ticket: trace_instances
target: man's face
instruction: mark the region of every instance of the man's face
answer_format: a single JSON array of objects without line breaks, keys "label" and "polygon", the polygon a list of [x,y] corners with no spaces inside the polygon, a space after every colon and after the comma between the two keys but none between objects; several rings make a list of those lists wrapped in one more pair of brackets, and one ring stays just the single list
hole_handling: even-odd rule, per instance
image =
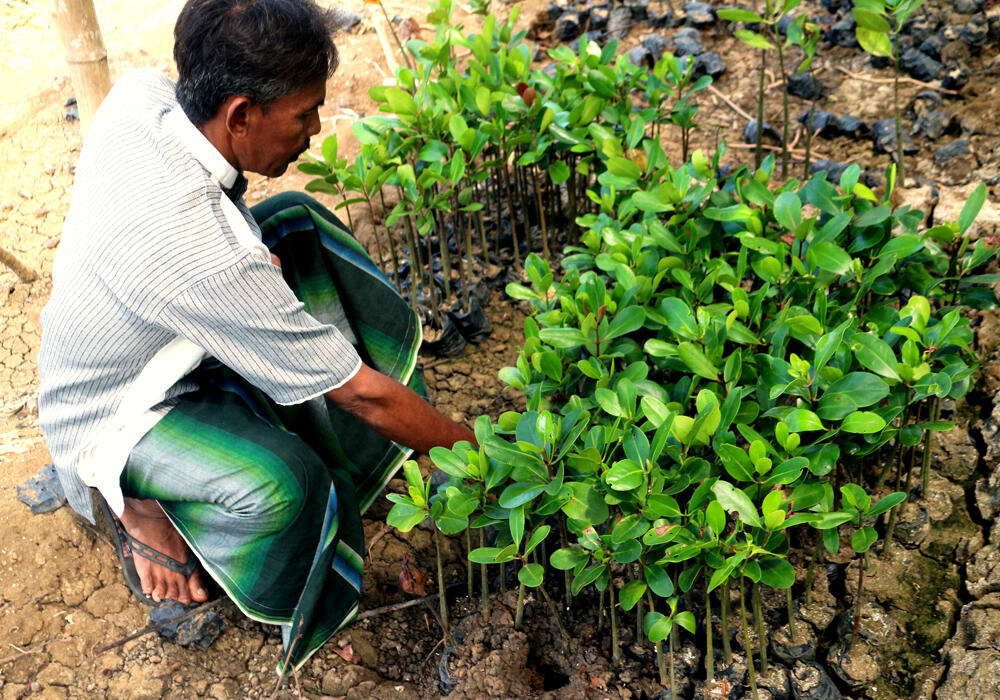
[{"label": "man's face", "polygon": [[245,138],[241,140],[240,151],[237,156],[241,169],[259,173],[269,177],[279,177],[309,146],[309,138],[321,131],[318,109],[325,99],[326,89],[325,82],[319,82],[303,88],[297,92],[278,99],[264,107],[252,104],[247,111],[247,128]]}]

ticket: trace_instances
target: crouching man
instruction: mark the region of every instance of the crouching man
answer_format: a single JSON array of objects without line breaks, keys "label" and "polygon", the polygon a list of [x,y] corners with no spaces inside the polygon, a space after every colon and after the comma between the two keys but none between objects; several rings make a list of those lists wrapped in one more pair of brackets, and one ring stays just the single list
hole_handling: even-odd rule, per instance
[{"label": "crouching man", "polygon": [[298,664],[355,615],[361,584],[363,545],[361,515],[412,449],[423,451],[475,437],[424,402],[414,370],[420,323],[335,216],[306,195],[283,194],[248,209],[243,199],[247,171],[277,178],[302,153],[320,130],[318,111],[337,63],[330,15],[309,0],[188,0],[176,24],[174,54],[180,76],[176,85],[153,70],[136,71],[119,80],[93,119],[77,168],[74,195],[53,271],[53,293],[42,317],[40,420],[71,507],[107,528],[117,546],[126,582],[148,604],[170,597],[185,603],[206,601],[207,574],[248,616],[283,626],[290,661]]}]

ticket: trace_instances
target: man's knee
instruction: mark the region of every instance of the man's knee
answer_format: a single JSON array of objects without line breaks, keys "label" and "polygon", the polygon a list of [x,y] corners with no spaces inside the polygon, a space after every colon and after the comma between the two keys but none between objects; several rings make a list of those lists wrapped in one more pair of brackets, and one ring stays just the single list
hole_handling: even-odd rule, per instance
[{"label": "man's knee", "polygon": [[316,498],[310,499],[310,494],[315,495],[318,490],[325,492],[329,487],[329,479],[323,466],[315,455],[308,452],[308,448],[290,450],[280,457],[276,455],[258,463],[250,470],[239,494],[234,494],[227,506],[229,511],[247,530],[263,534],[272,534],[291,527],[304,516],[304,512]]}]

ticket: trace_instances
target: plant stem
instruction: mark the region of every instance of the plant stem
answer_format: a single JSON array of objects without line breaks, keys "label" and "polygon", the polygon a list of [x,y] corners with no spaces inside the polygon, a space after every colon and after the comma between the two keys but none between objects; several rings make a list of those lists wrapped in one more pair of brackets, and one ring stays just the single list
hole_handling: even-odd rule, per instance
[{"label": "plant stem", "polygon": [[756,673],[753,662],[750,644],[748,625],[746,613],[743,577],[741,576],[739,582],[740,611],[741,619],[741,626],[744,642],[744,648],[746,660],[746,664],[749,675],[753,700],[759,700],[756,679]]},{"label": "plant stem", "polygon": [[[669,682],[667,674],[665,661],[662,646],[662,642],[655,642],[655,650],[659,679],[661,686],[666,686]],[[647,602],[650,612],[655,612],[655,606],[651,591],[648,588],[646,592],[647,598]]]},{"label": "plant stem", "polygon": [[721,606],[720,607],[721,625],[723,656],[724,663],[728,666],[732,663],[732,657],[729,627],[730,603],[730,582],[727,580],[720,589]]},{"label": "plant stem", "polygon": [[482,210],[475,212],[476,223],[480,239],[480,243],[483,259],[483,263],[484,267],[489,264],[490,258],[487,239],[484,226]]},{"label": "plant stem", "polygon": [[522,625],[524,604],[526,588],[525,584],[519,582],[518,593],[516,608],[515,621],[514,628],[520,630]]},{"label": "plant stem", "polygon": [[448,615],[447,601],[445,594],[445,587],[440,539],[441,537],[440,531],[435,528],[434,535],[436,555],[437,575],[439,594],[439,611],[441,623],[446,639],[449,634]]},{"label": "plant stem", "polygon": [[899,187],[905,187],[905,178],[906,172],[904,163],[903,144],[902,124],[899,99],[899,81],[900,69],[899,62],[900,56],[898,34],[894,42],[894,78],[893,87],[895,118],[896,142],[897,182]]},{"label": "plant stem", "polygon": [[[371,219],[373,236],[375,240],[378,257],[379,266],[384,274],[385,271],[385,258],[384,253],[378,233],[378,227],[376,223],[376,218],[373,206],[371,200],[365,191],[365,200]],[[393,260],[393,269],[395,273],[395,260]],[[398,278],[395,281],[398,286]],[[393,276],[398,277],[398,275]]]},{"label": "plant stem", "polygon": [[791,641],[794,643],[796,638],[796,616],[791,586],[786,589],[786,603],[790,636]]},{"label": "plant stem", "polygon": [[862,608],[862,601],[864,581],[864,568],[863,563],[859,561],[859,567],[857,593],[855,604],[855,616],[851,640],[849,648],[853,647],[859,632]]},{"label": "plant stem", "polygon": [[[470,598],[474,595],[474,573],[473,562],[466,556],[467,570],[467,593]],[[472,551],[471,531],[468,525],[465,530],[466,548],[467,554]]]},{"label": "plant stem", "polygon": [[805,583],[805,593],[804,602],[807,607],[811,604],[815,566],[822,563],[824,553],[823,540],[821,531],[817,531],[817,538],[813,557],[808,568]]},{"label": "plant stem", "polygon": [[521,263],[515,217],[516,213],[513,202],[507,170],[506,162],[502,162],[500,170],[506,193],[508,203],[512,241],[515,265],[515,268],[521,268]]},{"label": "plant stem", "polygon": [[[481,562],[480,567],[481,591],[481,610],[484,617],[484,620],[488,622],[490,616],[489,612],[489,588],[487,570],[487,565]],[[479,528],[479,547],[485,547],[485,528]]]},{"label": "plant stem", "polygon": [[706,680],[710,681],[715,677],[714,663],[713,630],[711,596],[708,587],[710,576],[706,571],[705,576],[705,625],[706,631],[705,660]]},{"label": "plant stem", "polygon": [[[561,548],[569,548],[565,513],[559,510],[558,518],[560,541]],[[570,570],[564,570],[565,597],[567,608],[571,604],[573,595],[572,592],[572,584]]]},{"label": "plant stem", "polygon": [[621,662],[621,658],[620,641],[615,598],[614,584],[613,580],[609,580],[608,587],[610,617],[612,653],[612,662],[614,666],[618,666]]},{"label": "plant stem", "polygon": [[541,193],[535,171],[536,170],[532,169],[532,179],[534,184],[538,211],[540,219],[543,254],[546,261],[551,259],[545,213],[542,202]]},{"label": "plant stem", "polygon": [[605,591],[600,589],[599,593],[598,614],[597,627],[598,631],[602,631],[604,624],[604,620],[605,616],[604,605]]},{"label": "plant stem", "polygon": [[[931,430],[925,430],[923,437],[923,449],[921,471],[922,496],[925,500],[929,496],[930,474],[931,448]],[[938,420],[940,413],[940,397],[934,397],[929,417],[930,421],[934,421]]]},{"label": "plant stem", "polygon": [[[442,262],[442,274],[444,278],[444,286],[445,304],[450,303],[451,291],[451,261],[450,252],[448,246],[448,236],[443,217],[436,210],[434,218],[438,226],[438,247]],[[431,266],[431,271],[433,275],[433,266]]]},{"label": "plant stem", "polygon": [[390,255],[395,285],[398,292],[401,288],[401,282],[399,279],[398,262],[398,258],[392,233],[387,224],[385,214],[387,208],[385,203],[384,190],[380,188],[379,193],[383,215],[383,223],[390,252]]},{"label": "plant stem", "polygon": [[759,582],[753,582],[752,587],[752,598],[753,614],[757,630],[760,658],[760,674],[766,673],[768,669],[767,658],[767,638],[765,630],[760,597]]},{"label": "plant stem", "polygon": [[755,148],[755,167],[759,168],[763,159],[763,135],[765,88],[766,50],[761,49],[761,62],[759,72],[758,99],[757,122],[757,130]]},{"label": "plant stem", "polygon": [[[817,103],[815,95],[810,107],[805,138],[805,158],[803,176],[807,180],[810,174],[811,162],[811,147],[814,125],[814,119]],[[812,75],[811,69],[809,74]]]},{"label": "plant stem", "polygon": [[783,80],[782,91],[783,117],[781,172],[782,178],[786,177],[789,157],[788,147],[789,111],[789,105],[787,85],[787,76],[784,65],[782,39],[780,32],[774,31],[775,43],[777,50],[780,74]]}]

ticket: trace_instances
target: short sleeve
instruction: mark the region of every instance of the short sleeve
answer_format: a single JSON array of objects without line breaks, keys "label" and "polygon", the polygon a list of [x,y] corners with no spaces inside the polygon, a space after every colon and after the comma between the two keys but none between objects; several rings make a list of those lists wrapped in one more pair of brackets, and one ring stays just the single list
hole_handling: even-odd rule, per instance
[{"label": "short sleeve", "polygon": [[234,264],[187,287],[168,301],[155,319],[158,324],[192,341],[279,403],[285,405],[300,403],[344,384],[360,369],[361,359],[354,347],[335,326],[323,324],[307,313],[274,265],[247,254]]}]

